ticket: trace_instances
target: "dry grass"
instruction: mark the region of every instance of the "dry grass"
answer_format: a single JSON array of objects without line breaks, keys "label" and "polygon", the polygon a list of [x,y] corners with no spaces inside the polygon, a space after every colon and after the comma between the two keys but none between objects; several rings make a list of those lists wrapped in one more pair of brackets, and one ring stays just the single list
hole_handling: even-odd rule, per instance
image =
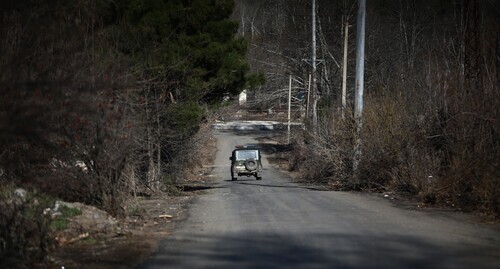
[{"label": "dry grass", "polygon": [[337,189],[383,191],[392,191],[408,194],[428,204],[441,205],[448,205],[467,210],[472,210],[494,218],[500,217],[500,181],[498,165],[500,158],[499,128],[496,122],[498,115],[498,108],[486,97],[467,103],[464,99],[448,100],[446,113],[434,102],[431,110],[422,109],[422,104],[409,102],[399,97],[379,97],[367,96],[361,134],[362,146],[362,157],[357,174],[352,171],[354,152],[354,127],[352,119],[342,120],[335,112],[323,117],[318,134],[305,133],[295,144],[293,156],[290,160],[290,168],[301,171],[303,178],[310,181],[327,183]]}]

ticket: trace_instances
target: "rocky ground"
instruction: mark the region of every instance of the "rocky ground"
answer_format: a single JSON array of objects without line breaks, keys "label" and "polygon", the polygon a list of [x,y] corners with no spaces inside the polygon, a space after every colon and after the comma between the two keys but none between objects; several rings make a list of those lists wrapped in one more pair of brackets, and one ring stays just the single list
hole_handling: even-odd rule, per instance
[{"label": "rocky ground", "polygon": [[171,234],[177,222],[182,221],[186,216],[187,207],[194,194],[176,196],[139,197],[130,202],[131,209],[127,217],[117,220],[109,217],[106,213],[94,208],[89,207],[83,210],[81,215],[72,220],[71,228],[63,232],[56,238],[60,246],[52,258],[54,263],[61,268],[93,268],[99,269],[116,268],[132,268],[155,251],[160,240]]}]

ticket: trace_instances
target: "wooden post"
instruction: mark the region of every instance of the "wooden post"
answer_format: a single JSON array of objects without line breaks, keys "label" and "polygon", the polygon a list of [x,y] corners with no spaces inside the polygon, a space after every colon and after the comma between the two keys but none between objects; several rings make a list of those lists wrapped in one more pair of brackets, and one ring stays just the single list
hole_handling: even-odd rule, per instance
[{"label": "wooden post", "polygon": [[310,111],[310,99],[311,83],[311,74],[309,74],[308,77],[308,86],[307,93],[306,110],[306,116],[309,116],[310,114],[309,109]]},{"label": "wooden post", "polygon": [[347,18],[344,23],[345,24],[344,37],[344,48],[343,69],[342,90],[342,119],[345,119],[346,101],[346,91],[347,73],[347,69],[348,49],[348,32],[349,26]]},{"label": "wooden post", "polygon": [[290,128],[291,120],[291,97],[292,81],[292,77],[290,74],[289,79],[289,84],[288,101],[288,123],[287,130],[288,128],[287,137],[287,144],[290,144],[290,132],[291,126]]},{"label": "wooden post", "polygon": [[312,118],[313,130],[315,134],[317,132],[318,124],[317,106],[318,100],[317,86],[316,67],[316,11],[315,0],[312,0],[312,62],[311,60],[312,68],[312,83],[311,87],[312,93]]}]

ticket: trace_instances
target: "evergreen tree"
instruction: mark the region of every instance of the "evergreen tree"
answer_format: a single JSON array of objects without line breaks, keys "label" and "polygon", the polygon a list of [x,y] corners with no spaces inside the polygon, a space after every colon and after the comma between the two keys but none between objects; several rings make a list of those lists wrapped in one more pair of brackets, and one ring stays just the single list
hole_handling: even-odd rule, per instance
[{"label": "evergreen tree", "polygon": [[157,81],[169,81],[166,90],[172,93],[176,101],[188,101],[213,103],[222,100],[223,96],[237,94],[246,86],[246,82],[252,80],[247,76],[248,68],[245,58],[247,46],[245,40],[234,37],[238,27],[237,23],[229,20],[234,5],[232,0],[213,0],[209,1],[201,0],[188,1],[174,0],[132,0],[120,2],[116,9],[119,28],[114,27],[115,34],[120,35],[120,48],[123,53],[130,55],[133,59],[135,66],[139,68],[146,79],[153,79]]}]

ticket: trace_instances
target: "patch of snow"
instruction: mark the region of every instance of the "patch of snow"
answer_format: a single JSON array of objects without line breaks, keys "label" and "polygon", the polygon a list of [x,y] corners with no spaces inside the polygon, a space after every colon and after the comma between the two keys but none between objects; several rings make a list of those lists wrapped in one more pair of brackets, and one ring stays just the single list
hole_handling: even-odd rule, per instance
[{"label": "patch of snow", "polygon": [[[283,130],[287,128],[287,122],[269,121],[233,121],[231,122],[222,122],[216,123],[212,125],[212,129],[219,130],[244,130],[242,131],[249,130]],[[293,126],[301,126],[304,124],[295,122],[293,123],[289,123]]]},{"label": "patch of snow", "polygon": [[27,195],[27,191],[21,188],[19,188],[14,191],[15,195],[19,197],[20,198],[24,201]]}]

